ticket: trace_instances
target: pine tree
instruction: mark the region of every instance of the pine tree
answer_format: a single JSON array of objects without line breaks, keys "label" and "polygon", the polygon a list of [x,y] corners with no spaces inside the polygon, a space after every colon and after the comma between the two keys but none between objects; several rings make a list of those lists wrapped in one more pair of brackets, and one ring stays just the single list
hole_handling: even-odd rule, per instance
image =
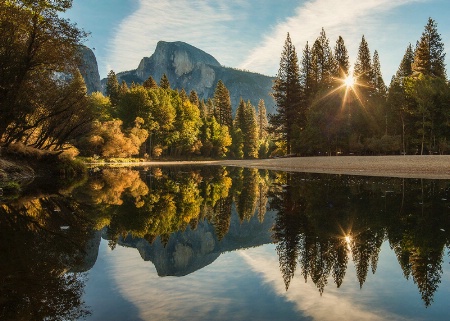
[{"label": "pine tree", "polygon": [[153,89],[158,88],[158,84],[157,83],[153,78],[152,76],[149,76],[147,80],[144,81],[143,86],[144,88],[149,89]]},{"label": "pine tree", "polygon": [[375,93],[383,97],[386,95],[387,90],[386,86],[382,77],[381,69],[378,52],[375,49],[373,57],[372,70],[372,80],[373,88],[375,89]]},{"label": "pine tree", "polygon": [[334,48],[334,57],[336,65],[336,69],[333,76],[343,79],[348,76],[349,72],[349,68],[350,68],[348,51],[347,50],[343,39],[340,35],[339,37]]},{"label": "pine tree", "polygon": [[235,142],[242,145],[243,158],[258,158],[258,129],[257,125],[255,112],[254,108],[250,102],[245,103],[241,97],[240,103],[236,111],[236,116],[234,120],[234,130],[239,131],[241,135],[238,135],[241,141]]},{"label": "pine tree", "polygon": [[281,136],[281,140],[286,143],[286,150],[289,155],[291,152],[291,140],[295,122],[301,127],[306,124],[306,110],[302,109],[301,100],[301,90],[299,68],[297,55],[288,33],[284,46],[280,62],[280,67],[272,88],[273,92],[272,94],[276,102],[277,108],[277,113],[270,118],[271,127],[273,132]]},{"label": "pine tree", "polygon": [[206,113],[207,117],[210,117],[215,116],[215,108],[214,101],[210,98],[209,98],[206,103]]},{"label": "pine tree", "polygon": [[437,23],[432,19],[430,17],[415,51],[413,67],[412,66],[413,72],[418,72],[428,76],[443,78],[446,78],[445,63],[445,57],[444,46],[442,42],[441,37],[437,30]]},{"label": "pine tree", "polygon": [[317,85],[314,79],[314,75],[312,63],[311,52],[308,41],[303,51],[301,63],[300,76],[300,84],[302,89],[303,103],[308,104],[315,93],[317,89]]},{"label": "pine tree", "polygon": [[406,50],[402,60],[396,73],[395,77],[399,79],[403,79],[404,77],[408,77],[412,75],[413,72],[412,67],[414,60],[414,54],[411,43],[409,44]]},{"label": "pine tree", "polygon": [[119,96],[120,86],[116,75],[114,71],[112,70],[108,73],[107,77],[106,90],[106,94],[110,99],[112,106],[117,106],[119,100]]},{"label": "pine tree", "polygon": [[334,59],[331,49],[329,45],[329,40],[326,36],[325,31],[322,27],[321,33],[314,43],[312,48],[311,53],[313,68],[314,75],[317,83],[321,86],[327,87],[331,83],[333,74],[336,68],[335,66]]},{"label": "pine tree", "polygon": [[200,104],[198,96],[196,91],[195,90],[191,90],[190,94],[189,95],[189,101],[196,106],[199,107]]},{"label": "pine tree", "polygon": [[181,97],[182,102],[188,101],[189,99],[186,92],[184,88],[179,92],[180,99]]},{"label": "pine tree", "polygon": [[199,101],[198,107],[200,111],[200,116],[202,119],[206,119],[208,115],[207,110],[206,104],[205,104],[204,100],[200,100],[202,101]]},{"label": "pine tree", "polygon": [[170,89],[170,83],[165,73],[164,73],[161,78],[160,83],[160,87],[167,90],[168,89]]},{"label": "pine tree", "polygon": [[364,36],[363,36],[360,44],[356,61],[354,69],[354,75],[356,78],[358,83],[364,86],[370,86],[372,78],[372,71],[371,56],[369,48]]},{"label": "pine tree", "polygon": [[127,83],[124,81],[126,80],[122,80],[121,84],[119,88],[119,101],[129,90]]},{"label": "pine tree", "polygon": [[258,136],[260,140],[262,140],[266,138],[268,134],[267,130],[268,128],[268,122],[266,109],[264,100],[260,98],[260,100],[257,107],[257,116]]},{"label": "pine tree", "polygon": [[232,126],[232,112],[230,94],[228,90],[225,86],[221,79],[217,84],[214,96],[215,115],[216,119],[220,125],[225,125],[231,128]]}]

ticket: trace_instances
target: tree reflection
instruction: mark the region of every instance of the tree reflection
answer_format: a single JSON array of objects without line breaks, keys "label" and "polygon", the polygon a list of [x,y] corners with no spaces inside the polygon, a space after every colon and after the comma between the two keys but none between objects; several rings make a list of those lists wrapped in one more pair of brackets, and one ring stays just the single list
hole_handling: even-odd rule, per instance
[{"label": "tree reflection", "polygon": [[407,185],[403,179],[385,178],[374,179],[370,178],[329,175],[303,174],[284,174],[276,175],[270,191],[270,207],[278,213],[273,231],[273,237],[276,242],[282,276],[287,290],[298,268],[306,281],[310,278],[322,295],[330,276],[338,287],[342,284],[350,256],[355,264],[357,279],[362,287],[367,278],[369,270],[376,272],[381,245],[387,237],[407,278],[412,277],[417,286],[426,306],[430,305],[441,280],[444,248],[448,246],[449,214],[449,200],[450,183],[445,181],[408,180]]},{"label": "tree reflection", "polygon": [[[106,226],[111,249],[115,247],[120,238],[124,239],[129,235],[136,238],[144,238],[151,243],[159,237],[165,245],[169,240],[172,233],[190,228],[194,230],[200,220],[206,219],[213,224],[218,240],[222,239],[227,233],[229,228],[233,201],[242,220],[248,220],[256,213],[256,205],[259,204],[261,219],[265,214],[262,209],[266,207],[267,197],[267,182],[260,178],[258,170],[235,170],[230,173],[225,168],[219,167],[193,168],[180,168],[164,167],[162,168],[149,168],[138,171],[130,168],[104,169],[93,175],[86,186],[75,192],[77,196],[91,203],[99,209],[94,219],[99,230]],[[259,201],[259,194],[265,199]]]},{"label": "tree reflection", "polygon": [[[84,186],[64,190],[64,198],[57,189],[47,194],[29,196],[0,207],[0,319],[41,320],[77,319],[89,313],[81,299],[84,283],[83,274],[72,271],[87,271],[87,245],[93,238],[94,230],[103,231],[111,248],[124,241],[145,239],[151,244],[157,240],[169,260],[174,258],[169,249],[184,241],[183,246],[191,246],[181,232],[200,231],[196,245],[195,259],[199,267],[210,259],[201,260],[201,255],[207,255],[220,248],[219,241],[234,249],[235,243],[229,236],[246,238],[245,232],[235,226],[263,222],[267,208],[277,214],[271,232],[279,259],[281,275],[287,291],[297,273],[306,281],[311,280],[321,295],[331,279],[338,288],[343,284],[350,259],[355,267],[357,280],[362,288],[371,272],[376,273],[381,244],[387,239],[395,254],[406,278],[412,278],[426,306],[430,305],[442,279],[444,254],[450,243],[450,182],[444,181],[354,177],[348,176],[269,172],[264,170],[216,167],[151,167],[138,169],[122,168],[108,168],[93,170]],[[203,247],[201,233],[216,234],[208,247]],[[195,267],[185,266],[183,271],[193,271]]]},{"label": "tree reflection", "polygon": [[87,244],[92,237],[92,226],[83,214],[82,205],[69,198],[65,198],[54,196],[42,196],[38,198],[32,198],[20,199],[13,203],[0,205],[0,320],[74,320],[85,316],[89,313],[81,299],[84,287],[84,274],[69,272],[84,270]]}]

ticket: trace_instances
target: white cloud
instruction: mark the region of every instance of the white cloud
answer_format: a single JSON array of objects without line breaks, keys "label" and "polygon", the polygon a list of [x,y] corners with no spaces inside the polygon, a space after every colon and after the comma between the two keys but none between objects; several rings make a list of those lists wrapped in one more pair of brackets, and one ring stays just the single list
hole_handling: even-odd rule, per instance
[{"label": "white cloud", "polygon": [[[299,313],[314,320],[328,321],[351,320],[371,321],[386,320],[407,320],[407,319],[384,310],[369,306],[361,296],[358,284],[356,280],[353,282],[346,277],[346,288],[344,284],[340,289],[333,288],[330,284],[326,289],[322,297],[319,296],[318,290],[310,279],[306,284],[302,280],[302,276],[298,275],[291,283],[288,291],[285,290],[284,283],[277,265],[278,261],[275,257],[267,255],[267,248],[260,247],[260,248],[239,252],[243,259],[251,268],[255,272],[261,275],[263,279],[274,291],[278,295],[293,304]],[[367,298],[371,296],[366,294]]]},{"label": "white cloud", "polygon": [[[277,25],[270,34],[266,35],[261,45],[256,48],[239,67],[243,68],[274,74],[279,66],[273,67],[274,57],[279,57],[282,50],[287,33],[290,32],[291,38],[296,47],[299,60],[307,41],[311,44],[318,36],[323,26],[329,39],[332,49],[339,34],[343,37],[350,54],[350,58],[354,60],[363,34],[382,34],[390,31],[386,23],[385,14],[390,10],[409,3],[418,2],[418,0],[343,0],[339,1],[329,0],[311,0],[299,6],[292,17]],[[368,39],[369,46],[372,51],[378,48],[371,47],[371,43],[381,44],[379,39]],[[400,62],[402,56],[396,58],[395,64]],[[387,34],[392,38],[392,33]],[[405,49],[408,42],[406,42],[404,48]]]},{"label": "white cloud", "polygon": [[117,26],[115,35],[109,45],[109,53],[108,62],[114,70],[121,71],[136,68],[142,57],[147,57],[152,54],[159,40],[170,41],[183,41],[195,46],[215,56],[231,56],[237,53],[235,49],[230,43],[237,44],[239,40],[231,40],[233,33],[228,26],[234,21],[240,19],[241,15],[236,15],[235,7],[242,7],[241,0],[229,1],[218,5],[213,1],[195,0],[191,1],[183,0],[167,0],[163,1],[141,0],[138,10],[126,18]]},{"label": "white cloud", "polygon": [[398,15],[391,16],[391,12],[400,6],[429,0],[319,0],[301,1],[290,17],[274,14],[282,12],[275,6],[292,5],[291,1],[232,0],[221,2],[210,0],[168,0],[162,1],[140,0],[138,9],[116,26],[115,33],[108,46],[108,64],[116,71],[135,69],[142,58],[152,54],[159,40],[170,41],[183,41],[195,46],[211,54],[223,65],[245,69],[269,75],[275,75],[278,68],[279,58],[288,31],[298,51],[299,59],[307,41],[312,42],[317,38],[322,27],[324,27],[332,47],[339,35],[343,37],[350,55],[350,60],[354,61],[362,34],[366,36],[371,51],[379,50],[383,75],[387,82],[396,69],[409,42],[416,42],[426,20],[421,23],[419,29],[409,30],[398,19]]}]

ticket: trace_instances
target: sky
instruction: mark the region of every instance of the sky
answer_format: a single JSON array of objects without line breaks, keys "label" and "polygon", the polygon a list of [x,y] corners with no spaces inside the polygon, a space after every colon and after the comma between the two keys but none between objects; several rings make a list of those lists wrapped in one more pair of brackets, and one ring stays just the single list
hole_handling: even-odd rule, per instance
[{"label": "sky", "polygon": [[136,69],[141,59],[152,56],[158,41],[184,41],[212,55],[224,66],[247,70],[275,77],[278,70],[282,50],[288,31],[300,59],[306,43],[313,44],[323,27],[333,49],[339,36],[343,37],[353,66],[362,36],[366,39],[371,53],[378,50],[383,77],[387,85],[395,73],[408,45],[418,42],[429,17],[436,21],[446,52],[446,66],[450,69],[450,1],[446,0],[242,0],[218,1],[214,0],[73,0],[73,6],[65,15],[79,27],[91,33],[85,42],[96,54],[101,79],[111,70],[118,72]]}]

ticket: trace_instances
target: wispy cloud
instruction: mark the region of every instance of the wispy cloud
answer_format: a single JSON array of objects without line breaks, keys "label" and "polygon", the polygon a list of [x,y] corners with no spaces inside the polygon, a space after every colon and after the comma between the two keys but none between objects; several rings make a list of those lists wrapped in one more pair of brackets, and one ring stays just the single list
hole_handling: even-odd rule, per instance
[{"label": "wispy cloud", "polygon": [[162,1],[140,0],[139,9],[131,15],[126,18],[117,26],[115,35],[109,45],[109,51],[108,64],[115,70],[122,71],[136,68],[141,58],[151,56],[159,40],[170,41],[183,41],[195,46],[217,57],[237,54],[234,46],[230,44],[240,43],[232,29],[233,22],[244,18],[236,8],[245,6],[245,2],[238,0],[218,3],[214,1],[195,0],[191,1],[183,0],[168,0]]},{"label": "wispy cloud", "polygon": [[[339,1],[329,0],[311,0],[300,5],[292,16],[280,23],[268,34],[264,38],[261,45],[255,48],[240,67],[268,73],[277,71],[273,67],[274,57],[279,57],[288,32],[290,32],[293,43],[296,47],[299,58],[308,40],[311,44],[317,38],[322,27],[324,28],[330,41],[330,45],[334,47],[334,42],[340,34],[345,40],[347,48],[354,59],[363,34],[371,34],[389,32],[389,27],[386,23],[386,18],[385,14],[391,10],[400,6],[419,1],[421,0],[343,0]],[[373,43],[380,44],[380,37],[373,39]],[[401,61],[401,56],[396,59]],[[369,38],[369,47],[371,43]]]},{"label": "wispy cloud", "polygon": [[428,17],[417,17],[424,22],[416,25],[414,30],[403,25],[399,18],[398,8],[420,2],[431,2],[431,0],[345,0],[322,0],[297,1],[291,0],[266,1],[256,0],[231,0],[224,2],[208,0],[167,0],[163,1],[139,0],[138,9],[119,23],[115,28],[114,36],[107,47],[109,54],[107,58],[108,67],[117,71],[135,69],[142,58],[152,54],[159,40],[187,42],[213,55],[223,65],[246,69],[269,75],[276,75],[279,59],[287,32],[289,32],[300,56],[307,41],[314,42],[323,26],[332,46],[340,34],[344,38],[351,60],[355,60],[361,36],[365,35],[371,51],[379,51],[384,78],[388,81],[390,77],[395,71],[409,42],[416,42]]}]

